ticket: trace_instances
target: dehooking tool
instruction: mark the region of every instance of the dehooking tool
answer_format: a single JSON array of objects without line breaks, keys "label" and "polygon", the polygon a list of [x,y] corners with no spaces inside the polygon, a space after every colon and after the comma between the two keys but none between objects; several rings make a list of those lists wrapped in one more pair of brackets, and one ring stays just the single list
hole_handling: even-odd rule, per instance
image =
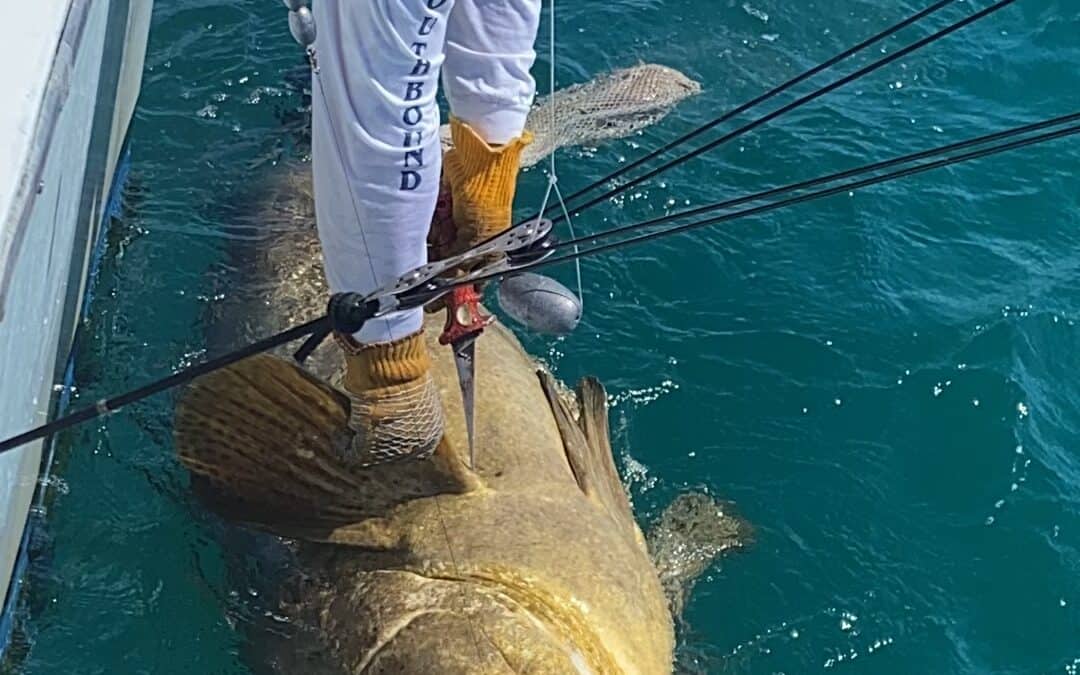
[{"label": "dehooking tool", "polygon": [[[458,284],[441,298],[446,310],[446,321],[438,342],[451,347],[459,382],[469,447],[469,468],[475,470],[475,392],[476,386],[475,367],[476,340],[495,318],[482,310],[480,303],[482,298],[477,284],[460,283],[486,269],[503,269],[528,264],[527,260],[546,257],[551,251],[552,244],[550,220],[536,220],[531,232],[520,234],[516,242],[505,241],[492,251],[474,255],[459,268]],[[442,264],[446,263],[447,252],[457,236],[457,227],[453,220],[452,200],[449,191],[440,192],[428,238],[429,252]],[[479,248],[490,248],[490,244],[504,240],[509,232],[483,244]]]},{"label": "dehooking tool", "polygon": [[449,345],[453,352],[462,398],[469,448],[469,459],[470,469],[475,470],[475,352],[476,342],[485,327],[495,318],[483,312],[480,307],[480,297],[475,285],[456,287],[445,299],[447,311],[447,318],[443,333],[439,337],[440,344]]}]

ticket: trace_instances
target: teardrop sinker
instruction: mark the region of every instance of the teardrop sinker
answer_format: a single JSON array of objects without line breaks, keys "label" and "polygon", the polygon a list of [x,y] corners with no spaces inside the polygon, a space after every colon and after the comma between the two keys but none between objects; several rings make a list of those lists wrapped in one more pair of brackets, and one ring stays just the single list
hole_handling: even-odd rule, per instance
[{"label": "teardrop sinker", "polygon": [[497,295],[500,308],[509,316],[532,332],[549,335],[565,335],[571,333],[577,326],[582,316],[582,302],[571,290],[552,278],[534,273],[526,272],[505,279],[499,286]]}]

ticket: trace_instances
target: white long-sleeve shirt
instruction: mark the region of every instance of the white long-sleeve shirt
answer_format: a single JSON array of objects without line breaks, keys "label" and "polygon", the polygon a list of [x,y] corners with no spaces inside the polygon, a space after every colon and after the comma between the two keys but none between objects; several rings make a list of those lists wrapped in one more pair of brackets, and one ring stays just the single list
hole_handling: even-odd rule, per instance
[{"label": "white long-sleeve shirt", "polygon": [[[521,134],[536,88],[529,72],[535,59],[534,44],[539,22],[540,0],[319,0],[313,6],[317,30],[316,52],[320,71],[313,76],[313,165],[317,221],[330,291],[369,292],[426,262],[426,239],[438,194],[441,168],[440,117],[436,99],[440,73],[452,114],[476,129],[490,144],[501,144]],[[401,338],[421,329],[421,310],[411,310],[369,322],[355,337],[365,344]]]}]

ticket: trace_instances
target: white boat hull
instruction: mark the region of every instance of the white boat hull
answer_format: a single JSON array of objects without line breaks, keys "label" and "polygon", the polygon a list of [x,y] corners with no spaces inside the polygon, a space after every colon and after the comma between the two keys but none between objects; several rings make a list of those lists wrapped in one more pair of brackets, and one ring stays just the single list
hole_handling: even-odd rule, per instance
[{"label": "white boat hull", "polygon": [[[0,174],[0,438],[8,437],[46,421],[55,408],[82,308],[94,244],[98,241],[140,86],[153,0],[37,0],[12,6],[17,18],[32,27],[33,43],[0,45],[0,60],[6,64],[0,75],[0,90],[11,96],[15,107],[0,115],[0,146],[14,150]],[[0,593],[8,610],[18,589],[20,552],[28,517],[42,470],[42,453],[50,447],[38,441],[0,456]]]}]

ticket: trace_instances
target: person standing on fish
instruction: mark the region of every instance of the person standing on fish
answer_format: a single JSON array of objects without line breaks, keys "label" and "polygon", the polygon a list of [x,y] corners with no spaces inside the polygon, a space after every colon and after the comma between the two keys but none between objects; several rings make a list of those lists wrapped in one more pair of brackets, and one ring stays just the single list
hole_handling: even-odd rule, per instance
[{"label": "person standing on fish", "polygon": [[[427,238],[442,180],[449,185],[457,234],[450,251],[459,253],[509,228],[521,152],[532,139],[523,129],[536,89],[530,70],[535,59],[534,44],[539,24],[540,0],[317,0],[313,8],[318,34],[315,44],[319,70],[313,88],[312,155],[317,223],[330,291],[368,293],[427,262]],[[443,437],[444,421],[440,398],[429,372],[430,359],[422,338],[422,310],[416,308],[371,321],[356,334],[337,336],[346,360],[344,387],[351,401],[352,450],[358,462],[373,463],[405,457],[428,457]],[[435,99],[440,75],[450,107],[453,148],[442,157],[439,135],[440,113]]]}]

